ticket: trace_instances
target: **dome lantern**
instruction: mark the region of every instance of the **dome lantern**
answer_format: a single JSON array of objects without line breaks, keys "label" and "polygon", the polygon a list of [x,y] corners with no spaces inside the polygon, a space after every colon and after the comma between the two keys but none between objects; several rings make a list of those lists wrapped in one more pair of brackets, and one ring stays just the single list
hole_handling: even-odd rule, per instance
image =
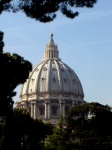
[{"label": "dome lantern", "polygon": [[53,35],[51,32],[50,36],[50,40],[49,44],[46,45],[46,49],[44,53],[44,59],[42,60],[51,59],[59,59],[59,53],[57,45],[55,44],[53,39]]}]

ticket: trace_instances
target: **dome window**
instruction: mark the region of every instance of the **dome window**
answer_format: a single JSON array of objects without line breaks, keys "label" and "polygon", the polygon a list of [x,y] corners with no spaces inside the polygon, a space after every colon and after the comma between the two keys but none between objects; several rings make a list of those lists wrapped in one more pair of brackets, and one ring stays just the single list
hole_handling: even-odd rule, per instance
[{"label": "dome window", "polygon": [[54,71],[56,71],[56,68],[54,67],[51,69]]},{"label": "dome window", "polygon": [[65,69],[61,68],[61,71],[64,72],[64,70]]},{"label": "dome window", "polygon": [[76,83],[75,79],[73,79],[73,83]]},{"label": "dome window", "polygon": [[71,73],[71,70],[68,71]]},{"label": "dome window", "polygon": [[47,68],[45,67],[42,69],[45,71],[47,71]]}]

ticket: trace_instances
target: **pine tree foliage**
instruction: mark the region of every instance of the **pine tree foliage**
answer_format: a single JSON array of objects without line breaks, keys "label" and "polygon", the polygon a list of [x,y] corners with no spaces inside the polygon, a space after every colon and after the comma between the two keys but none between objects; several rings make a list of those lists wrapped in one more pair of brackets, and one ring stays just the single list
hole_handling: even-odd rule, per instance
[{"label": "pine tree foliage", "polygon": [[3,117],[1,122],[0,123],[0,150],[5,150],[10,149],[15,150],[37,150],[37,149],[41,150],[41,142],[46,136],[47,135],[52,134],[52,129],[53,127],[49,124],[45,124],[40,120],[35,120],[32,118],[30,116],[27,112],[26,110],[22,109],[15,109],[6,116]]},{"label": "pine tree foliage", "polygon": [[0,0],[0,13],[1,15],[2,11],[8,11],[10,6],[11,6],[10,3],[12,0]]},{"label": "pine tree foliage", "polygon": [[[68,118],[69,118],[66,127],[62,126],[62,120],[57,127],[53,130],[53,134],[46,137],[44,144],[44,150],[89,150],[111,150],[112,148],[112,122],[111,124],[112,117],[112,113],[110,107],[106,105],[104,105],[97,103],[86,103],[86,104],[78,106],[76,106],[70,110],[69,109]],[[87,113],[91,112],[92,117],[89,117],[88,118]]]},{"label": "pine tree foliage", "polygon": [[24,12],[28,17],[33,18],[41,22],[49,22],[55,19],[56,18],[56,14],[58,11],[62,13],[65,16],[72,19],[76,17],[79,13],[76,11],[74,11],[74,8],[83,7],[92,8],[97,1],[98,0],[0,0],[0,14],[3,11],[8,10],[6,11],[11,11],[15,12],[20,11]]},{"label": "pine tree foliage", "polygon": [[4,114],[8,113],[8,110],[13,108],[13,96],[17,95],[16,94],[16,92],[14,91],[17,86],[23,83],[24,83],[28,76],[30,71],[31,71],[32,67],[31,63],[30,62],[26,60],[22,57],[17,54],[12,54],[12,56],[9,52],[5,53],[3,51],[4,44],[3,39],[3,32],[0,32],[0,115],[4,115]]},{"label": "pine tree foliage", "polygon": [[75,7],[75,8],[80,7],[85,7],[89,8],[93,7],[96,2],[96,0],[20,0],[20,8],[24,11],[27,16],[33,18],[42,22],[48,22],[54,20],[56,17],[56,12],[60,11],[61,13],[67,17],[72,19],[76,17],[77,15],[78,17],[78,13],[76,10],[75,12],[71,9]]}]

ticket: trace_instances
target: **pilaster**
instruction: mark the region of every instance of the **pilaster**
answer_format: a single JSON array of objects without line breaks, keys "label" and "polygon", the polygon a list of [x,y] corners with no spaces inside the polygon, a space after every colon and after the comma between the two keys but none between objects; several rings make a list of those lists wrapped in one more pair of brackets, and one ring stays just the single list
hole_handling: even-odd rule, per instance
[{"label": "pilaster", "polygon": [[63,109],[62,104],[62,100],[59,100],[60,110],[60,114],[63,115]]},{"label": "pilaster", "polygon": [[36,102],[32,105],[34,105],[34,119],[38,118],[37,117],[37,107]]},{"label": "pilaster", "polygon": [[65,101],[63,99],[63,114],[62,114],[64,118],[65,116]]},{"label": "pilaster", "polygon": [[34,115],[34,106],[32,102],[31,104],[31,116],[33,119]]},{"label": "pilaster", "polygon": [[48,117],[48,108],[47,101],[45,101],[45,119],[49,118]]},{"label": "pilaster", "polygon": [[51,110],[50,105],[50,101],[48,101],[48,119],[52,118],[51,117],[51,115],[50,108]]}]

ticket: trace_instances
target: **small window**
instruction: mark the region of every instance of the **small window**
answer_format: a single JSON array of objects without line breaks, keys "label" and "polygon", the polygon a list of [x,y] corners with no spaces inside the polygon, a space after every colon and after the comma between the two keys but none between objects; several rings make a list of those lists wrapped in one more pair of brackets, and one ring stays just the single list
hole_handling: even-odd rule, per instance
[{"label": "small window", "polygon": [[73,83],[76,83],[75,79],[73,79]]}]

